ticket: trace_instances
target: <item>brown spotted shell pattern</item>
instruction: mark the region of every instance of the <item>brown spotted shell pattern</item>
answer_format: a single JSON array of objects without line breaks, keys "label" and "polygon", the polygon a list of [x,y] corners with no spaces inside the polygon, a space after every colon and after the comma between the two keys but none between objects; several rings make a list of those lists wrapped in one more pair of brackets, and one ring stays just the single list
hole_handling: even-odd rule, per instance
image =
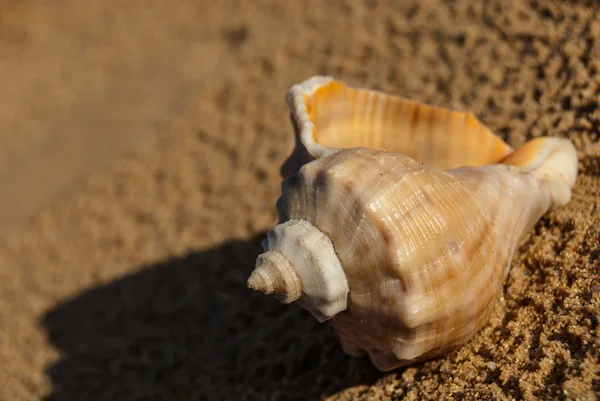
[{"label": "brown spotted shell pattern", "polygon": [[296,147],[282,167],[282,194],[277,203],[280,223],[269,232],[248,283],[250,288],[274,295],[283,303],[297,302],[321,322],[330,321],[339,335],[344,351],[353,356],[368,354],[377,368],[384,371],[447,353],[470,340],[487,321],[500,294],[519,240],[548,210],[568,204],[577,174],[577,155],[573,144],[565,139],[546,137],[531,140],[516,151],[488,129],[471,114],[427,105],[376,91],[351,88],[329,77],[316,76],[292,87],[286,97],[296,138]]}]

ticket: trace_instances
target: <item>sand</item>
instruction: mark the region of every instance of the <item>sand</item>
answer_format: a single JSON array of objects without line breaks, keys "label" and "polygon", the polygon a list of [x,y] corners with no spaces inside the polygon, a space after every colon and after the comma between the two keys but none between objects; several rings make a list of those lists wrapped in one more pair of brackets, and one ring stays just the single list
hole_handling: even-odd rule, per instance
[{"label": "sand", "polygon": [[[593,400],[600,394],[600,141],[600,15],[593,2],[539,1],[453,2],[345,1],[246,1],[94,2],[59,0],[42,7],[31,1],[3,4],[0,10],[0,74],[3,78],[0,94],[0,223],[0,400],[351,400],[478,400],[545,399]],[[245,287],[266,231],[276,222],[275,202],[279,194],[279,168],[294,144],[283,96],[290,86],[315,74],[329,74],[352,85],[374,88],[443,106],[468,109],[515,147],[540,134],[567,137],[575,143],[580,157],[579,175],[570,205],[546,215],[523,240],[491,320],[469,343],[446,357],[385,373],[377,372],[367,359],[344,356],[333,330],[296,306],[286,307]]]}]

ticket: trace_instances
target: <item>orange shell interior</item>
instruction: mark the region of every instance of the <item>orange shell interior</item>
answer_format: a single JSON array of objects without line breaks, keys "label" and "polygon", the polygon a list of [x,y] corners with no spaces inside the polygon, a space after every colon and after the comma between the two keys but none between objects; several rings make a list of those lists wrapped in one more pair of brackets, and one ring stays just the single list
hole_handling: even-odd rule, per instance
[{"label": "orange shell interior", "polygon": [[329,81],[309,94],[304,94],[304,101],[309,118],[314,125],[313,141],[330,148],[341,148],[364,147],[392,152],[401,153],[436,168],[445,170],[466,165],[478,166],[500,162],[512,149],[509,145],[483,125],[473,114],[429,105],[376,91],[351,88],[338,81]]}]

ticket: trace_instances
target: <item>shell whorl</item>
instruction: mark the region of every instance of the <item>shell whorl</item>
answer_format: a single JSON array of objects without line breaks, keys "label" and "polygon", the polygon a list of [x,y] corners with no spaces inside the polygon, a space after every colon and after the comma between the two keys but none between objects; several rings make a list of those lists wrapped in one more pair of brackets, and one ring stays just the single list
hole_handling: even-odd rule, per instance
[{"label": "shell whorl", "polygon": [[[498,165],[460,168],[446,172],[431,168],[403,155],[363,148],[355,148],[317,159],[303,166],[298,173],[284,181],[278,207],[281,221],[300,219],[308,221],[331,239],[345,272],[349,285],[348,309],[333,318],[333,323],[348,348],[367,350],[380,369],[385,370],[398,366],[399,361],[410,361],[464,343],[485,323],[500,292],[516,247],[523,233],[549,209],[551,203],[532,174],[522,172],[515,166]],[[384,357],[386,352],[392,352],[397,358]]]},{"label": "shell whorl", "polygon": [[278,225],[267,233],[267,241],[263,243],[264,253],[257,258],[256,266],[248,281],[249,287],[267,294],[273,293],[281,302],[286,303],[296,301],[321,322],[329,319],[346,308],[347,302],[348,287],[346,277],[340,261],[329,238],[309,222],[301,219],[291,219]]},{"label": "shell whorl", "polygon": [[298,276],[290,262],[280,251],[272,250],[259,255],[256,262],[256,267],[252,274],[248,280],[248,287],[252,289],[260,291],[267,295],[272,294],[283,303],[290,303],[299,299],[301,295],[301,285]]}]

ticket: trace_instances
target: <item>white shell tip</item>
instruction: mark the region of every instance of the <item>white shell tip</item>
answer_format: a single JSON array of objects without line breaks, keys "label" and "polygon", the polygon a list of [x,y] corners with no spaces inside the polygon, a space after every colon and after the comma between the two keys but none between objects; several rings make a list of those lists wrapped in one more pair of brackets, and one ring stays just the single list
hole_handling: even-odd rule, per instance
[{"label": "white shell tip", "polygon": [[248,281],[249,287],[267,294],[272,294],[284,303],[290,303],[296,301],[320,321],[328,320],[340,312],[346,309],[349,289],[345,273],[331,240],[328,236],[306,220],[291,219],[274,227],[267,235],[267,242],[262,245],[266,248],[266,252],[258,256],[255,269]]},{"label": "white shell tip", "polygon": [[297,300],[301,294],[301,286],[298,277],[287,258],[280,251],[268,251],[258,256],[256,263],[256,267],[249,278],[247,282],[248,287],[254,290],[260,291],[267,295],[272,294],[283,303],[290,303]]}]

